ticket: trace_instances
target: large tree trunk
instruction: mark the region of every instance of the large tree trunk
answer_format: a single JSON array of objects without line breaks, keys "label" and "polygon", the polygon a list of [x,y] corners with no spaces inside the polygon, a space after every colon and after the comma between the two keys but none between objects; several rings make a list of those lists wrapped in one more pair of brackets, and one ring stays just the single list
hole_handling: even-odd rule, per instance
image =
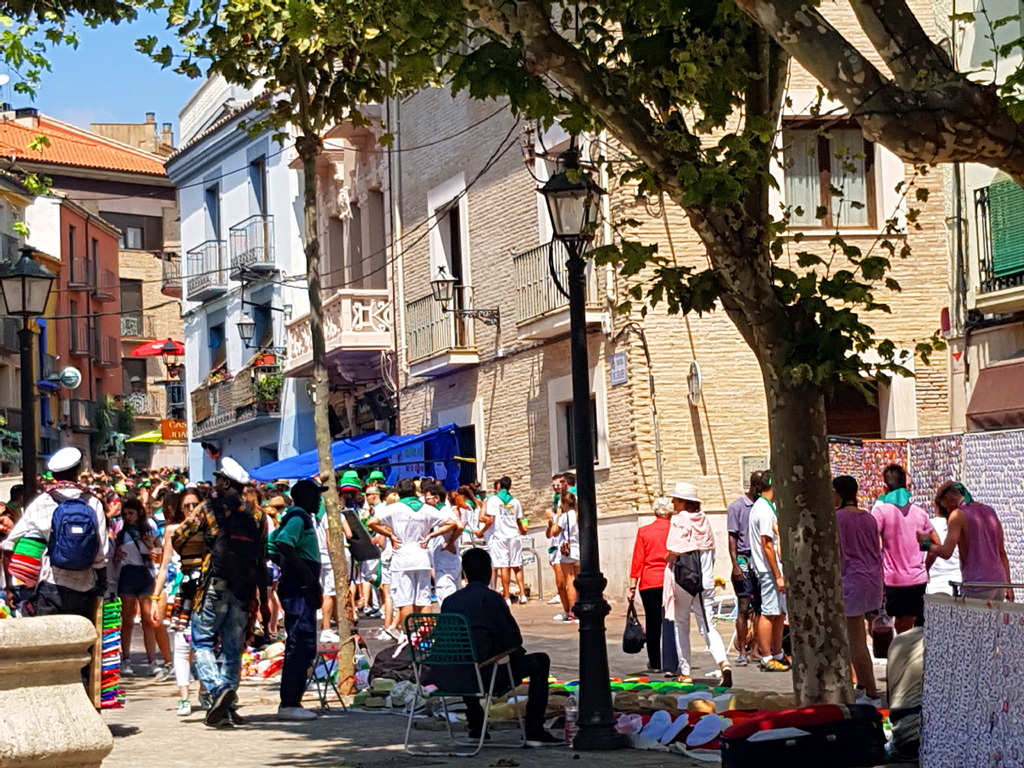
[{"label": "large tree trunk", "polygon": [[772,475],[779,525],[784,577],[793,652],[793,684],[800,704],[829,703],[851,703],[849,645],[843,608],[838,543],[832,489],[823,393],[815,387],[788,385],[779,380],[770,363],[762,362],[768,404]]},{"label": "large tree trunk", "polygon": [[315,440],[318,454],[320,483],[327,485],[324,499],[328,524],[328,542],[336,589],[335,610],[342,644],[338,656],[338,674],[339,688],[346,693],[353,688],[354,646],[350,641],[352,629],[345,607],[350,590],[348,570],[344,544],[345,540],[339,509],[339,500],[331,452],[331,438],[329,424],[329,392],[320,279],[320,246],[318,237],[316,195],[316,160],[322,146],[319,136],[306,134],[295,143],[303,164],[303,223],[310,309],[309,313],[312,348],[312,372]]}]

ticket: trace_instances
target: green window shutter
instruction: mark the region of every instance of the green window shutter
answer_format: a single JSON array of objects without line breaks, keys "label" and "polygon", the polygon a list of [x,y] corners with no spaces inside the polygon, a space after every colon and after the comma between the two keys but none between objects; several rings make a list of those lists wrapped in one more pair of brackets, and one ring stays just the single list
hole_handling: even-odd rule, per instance
[{"label": "green window shutter", "polygon": [[989,187],[989,207],[992,253],[993,277],[1004,277],[1024,272],[1024,188],[1007,178],[1005,180],[997,178]]}]

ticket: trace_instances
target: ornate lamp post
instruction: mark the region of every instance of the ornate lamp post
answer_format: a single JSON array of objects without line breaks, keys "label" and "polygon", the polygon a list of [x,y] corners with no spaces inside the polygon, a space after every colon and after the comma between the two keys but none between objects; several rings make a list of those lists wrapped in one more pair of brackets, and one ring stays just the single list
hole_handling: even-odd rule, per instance
[{"label": "ornate lamp post", "polygon": [[581,169],[574,138],[569,148],[559,158],[559,168],[539,191],[544,195],[552,222],[554,237],[565,245],[568,253],[567,261],[573,403],[573,431],[576,466],[580,551],[580,571],[575,581],[578,598],[573,610],[579,621],[580,650],[579,729],[574,745],[577,749],[591,751],[616,749],[625,747],[622,737],[615,734],[604,621],[611,609],[602,594],[607,582],[600,570],[599,560],[590,385],[585,312],[586,262],[583,254],[593,239],[598,219],[600,197],[606,193]]},{"label": "ornate lamp post", "polygon": [[19,332],[21,404],[22,412],[22,464],[23,482],[26,503],[34,496],[36,486],[37,464],[37,428],[33,379],[32,342],[34,334],[29,325],[30,319],[44,314],[56,275],[44,266],[33,261],[31,248],[23,248],[18,263],[5,265],[0,272],[0,284],[7,315],[22,317],[23,327]]}]

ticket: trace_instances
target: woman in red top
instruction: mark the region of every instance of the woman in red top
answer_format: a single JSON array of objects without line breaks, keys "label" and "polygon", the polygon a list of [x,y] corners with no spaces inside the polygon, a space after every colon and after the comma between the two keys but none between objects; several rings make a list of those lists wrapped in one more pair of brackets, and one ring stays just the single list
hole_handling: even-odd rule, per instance
[{"label": "woman in red top", "polygon": [[653,523],[639,528],[634,547],[630,575],[629,601],[633,602],[638,588],[644,609],[646,630],[648,661],[648,670],[656,673],[663,669],[661,651],[662,623],[664,618],[663,603],[663,591],[666,567],[666,542],[674,509],[669,498],[660,498],[655,500],[652,506],[656,519]]}]

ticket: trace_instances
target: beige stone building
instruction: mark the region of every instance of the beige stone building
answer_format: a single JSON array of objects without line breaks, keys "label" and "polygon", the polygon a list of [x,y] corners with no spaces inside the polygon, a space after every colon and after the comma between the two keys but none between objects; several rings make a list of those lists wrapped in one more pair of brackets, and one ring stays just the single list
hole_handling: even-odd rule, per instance
[{"label": "beige stone building", "polygon": [[[550,500],[549,477],[573,466],[570,429],[571,399],[567,304],[549,275],[550,223],[537,191],[568,138],[556,127],[543,135],[496,106],[430,89],[400,101],[393,122],[398,139],[391,167],[393,293],[396,310],[400,432],[409,433],[453,422],[459,425],[464,471],[487,485],[506,473],[530,517],[543,563],[542,523]],[[718,571],[727,571],[724,509],[742,491],[751,470],[768,464],[767,406],[756,359],[723,312],[687,317],[667,315],[662,307],[625,317],[612,311],[625,297],[626,283],[609,269],[592,267],[588,297],[588,331],[597,446],[597,498],[601,529],[602,565],[612,595],[624,594],[634,533],[660,491],[648,375],[654,376],[665,491],[680,479],[696,482],[720,537]],[[938,352],[927,367],[913,357],[914,346],[937,331],[949,300],[947,231],[942,201],[942,173],[920,176],[884,149],[864,140],[854,122],[832,115],[827,123],[809,118],[816,88],[806,75],[794,69],[791,84],[792,107],[782,123],[783,156],[772,206],[798,207],[811,213],[795,217],[792,231],[805,233],[800,247],[828,254],[830,238],[838,228],[852,245],[877,252],[886,221],[905,222],[910,203],[896,189],[900,182],[930,187],[932,203],[920,204],[919,227],[889,238],[911,246],[911,255],[892,264],[903,292],[882,296],[893,312],[870,317],[877,334],[910,353],[907,364],[917,375],[879,385],[877,402],[868,402],[851,387],[838,387],[828,406],[829,433],[864,438],[890,438],[943,433],[951,430],[947,354]],[[640,220],[636,235],[686,264],[706,265],[705,252],[677,206],[635,197],[634,190],[602,178],[609,192],[607,216]],[[430,280],[442,266],[456,281],[452,310],[496,310],[501,319],[497,327],[443,308],[431,297]],[[858,208],[829,195],[828,183],[843,187]],[[819,204],[829,209],[824,222],[812,216]],[[650,352],[651,370],[647,366],[640,329]],[[552,588],[545,563],[541,588]]]}]

